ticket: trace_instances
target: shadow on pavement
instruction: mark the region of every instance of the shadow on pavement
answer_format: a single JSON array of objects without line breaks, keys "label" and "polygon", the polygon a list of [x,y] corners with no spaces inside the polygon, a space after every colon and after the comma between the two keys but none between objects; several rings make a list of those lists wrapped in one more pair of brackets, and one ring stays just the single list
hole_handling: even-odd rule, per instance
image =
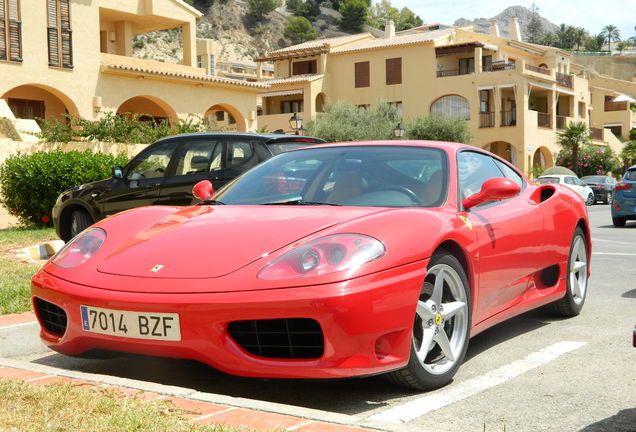
[{"label": "shadow on pavement", "polygon": [[636,432],[636,408],[620,410],[618,413],[613,416],[592,424],[580,430],[579,432]]}]

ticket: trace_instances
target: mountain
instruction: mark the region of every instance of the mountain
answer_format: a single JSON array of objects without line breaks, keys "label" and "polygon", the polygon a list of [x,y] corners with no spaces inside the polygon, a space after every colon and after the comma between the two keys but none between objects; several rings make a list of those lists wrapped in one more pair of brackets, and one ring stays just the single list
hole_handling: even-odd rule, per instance
[{"label": "mountain", "polygon": [[[501,35],[504,37],[509,37],[509,25],[513,17],[517,17],[518,19],[523,40],[527,37],[526,31],[526,27],[530,21],[533,13],[525,7],[521,6],[512,6],[507,8],[499,14],[490,18],[476,18],[471,21],[465,18],[460,18],[455,21],[453,25],[458,26],[473,26],[475,32],[489,33],[490,20],[495,19],[498,23]],[[539,15],[539,18],[542,24],[543,33],[551,33],[557,30],[558,26]]]}]

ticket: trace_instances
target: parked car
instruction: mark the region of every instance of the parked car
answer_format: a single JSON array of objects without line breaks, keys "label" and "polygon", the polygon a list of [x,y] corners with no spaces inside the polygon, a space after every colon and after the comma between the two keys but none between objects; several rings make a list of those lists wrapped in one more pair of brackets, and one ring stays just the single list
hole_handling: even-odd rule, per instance
[{"label": "parked car", "polygon": [[159,140],[146,148],[136,156],[124,167],[113,167],[111,178],[75,187],[60,194],[52,212],[54,225],[58,236],[67,241],[98,220],[121,211],[147,205],[188,205],[195,202],[191,194],[192,186],[202,179],[209,179],[218,188],[263,161],[284,151],[312,144],[326,142],[321,139],[311,137],[277,134],[235,133],[196,133],[170,136]]},{"label": "parked car", "polygon": [[595,197],[593,189],[584,183],[582,180],[575,176],[571,175],[560,175],[551,175],[539,176],[535,181],[539,184],[547,184],[551,183],[556,184],[562,184],[570,188],[583,198],[585,204],[589,206],[595,204]]},{"label": "parked car", "polygon": [[611,209],[611,213],[613,224],[617,227],[621,227],[625,226],[627,220],[632,220],[636,219],[636,165],[633,165],[625,172],[620,182],[615,185],[615,191]]},{"label": "parked car", "polygon": [[614,187],[617,182],[614,178],[609,176],[603,175],[596,175],[592,176],[585,176],[580,179],[592,189],[594,193],[595,201],[601,201],[606,204],[611,203],[614,191]]},{"label": "parked car", "polygon": [[584,305],[590,271],[591,239],[585,203],[570,189],[556,184],[531,184],[514,166],[486,151],[462,144],[420,141],[381,141],[309,146],[282,153],[250,170],[215,194],[210,181],[197,182],[193,193],[202,200],[198,206],[152,206],[130,210],[102,220],[73,239],[32,278],[32,297],[44,344],[66,355],[80,355],[93,349],[195,359],[231,374],[256,377],[319,379],[388,374],[392,382],[419,389],[432,389],[448,384],[463,361],[470,337],[513,316],[547,305],[553,314],[568,317],[578,315]]}]

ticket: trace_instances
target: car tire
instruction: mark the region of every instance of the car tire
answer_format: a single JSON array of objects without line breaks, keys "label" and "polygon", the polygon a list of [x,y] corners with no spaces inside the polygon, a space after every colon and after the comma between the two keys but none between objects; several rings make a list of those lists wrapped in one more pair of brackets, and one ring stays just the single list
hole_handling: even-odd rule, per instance
[{"label": "car tire", "polygon": [[574,232],[569,252],[566,274],[566,292],[564,297],[559,300],[548,305],[548,309],[554,314],[561,317],[573,317],[579,314],[585,302],[588,285],[588,276],[589,256],[585,234],[581,228],[577,227]]},{"label": "car tire", "polygon": [[606,197],[604,201],[605,204],[611,204],[612,202],[612,192],[607,192]]},{"label": "car tire", "polygon": [[612,217],[612,221],[614,226],[617,227],[624,227],[626,223],[626,219],[621,217]]},{"label": "car tire", "polygon": [[594,194],[589,194],[585,202],[585,203],[587,206],[591,206],[595,203],[595,199]]},{"label": "car tire", "polygon": [[88,227],[94,223],[90,215],[85,210],[79,209],[73,211],[71,215],[70,226],[70,238],[74,237]]},{"label": "car tire", "polygon": [[456,258],[446,251],[440,251],[432,257],[417,305],[411,339],[411,349],[409,361],[405,368],[385,374],[386,378],[393,383],[408,388],[420,390],[433,390],[449,383],[464,359],[468,345],[471,322],[471,305],[467,278],[464,269]]}]

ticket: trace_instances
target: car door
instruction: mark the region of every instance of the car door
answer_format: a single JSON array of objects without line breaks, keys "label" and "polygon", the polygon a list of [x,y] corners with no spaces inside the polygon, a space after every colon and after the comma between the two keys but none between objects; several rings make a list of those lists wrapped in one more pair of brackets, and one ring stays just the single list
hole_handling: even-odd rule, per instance
[{"label": "car door", "polygon": [[[571,176],[568,176],[564,177],[564,184],[572,189],[584,199],[586,198],[585,187],[584,183],[575,177]],[[579,182],[576,181],[579,180]]]},{"label": "car door", "polygon": [[183,139],[178,153],[175,157],[174,173],[165,179],[158,202],[164,205],[189,205],[197,201],[192,194],[193,186],[198,182],[206,179],[211,181],[216,190],[221,184],[218,180],[224,167],[225,139],[212,137],[188,137]]},{"label": "car door", "polygon": [[172,140],[167,140],[151,145],[130,161],[123,170],[123,178],[113,182],[112,186],[100,196],[97,204],[101,209],[105,217],[122,211],[141,206],[157,204],[160,196],[160,189],[166,177],[170,173],[172,157],[178,144]]},{"label": "car door", "polygon": [[475,299],[473,320],[476,324],[508,308],[521,301],[530,284],[530,278],[536,271],[544,266],[542,259],[544,219],[540,206],[530,198],[529,189],[520,175],[501,161],[481,152],[463,151],[458,154],[458,183],[461,200],[479,191],[486,180],[497,177],[506,177],[518,183],[522,189],[519,195],[508,200],[488,202],[472,208],[465,214],[476,233],[479,250],[477,260],[479,279],[477,288],[479,292]]}]

